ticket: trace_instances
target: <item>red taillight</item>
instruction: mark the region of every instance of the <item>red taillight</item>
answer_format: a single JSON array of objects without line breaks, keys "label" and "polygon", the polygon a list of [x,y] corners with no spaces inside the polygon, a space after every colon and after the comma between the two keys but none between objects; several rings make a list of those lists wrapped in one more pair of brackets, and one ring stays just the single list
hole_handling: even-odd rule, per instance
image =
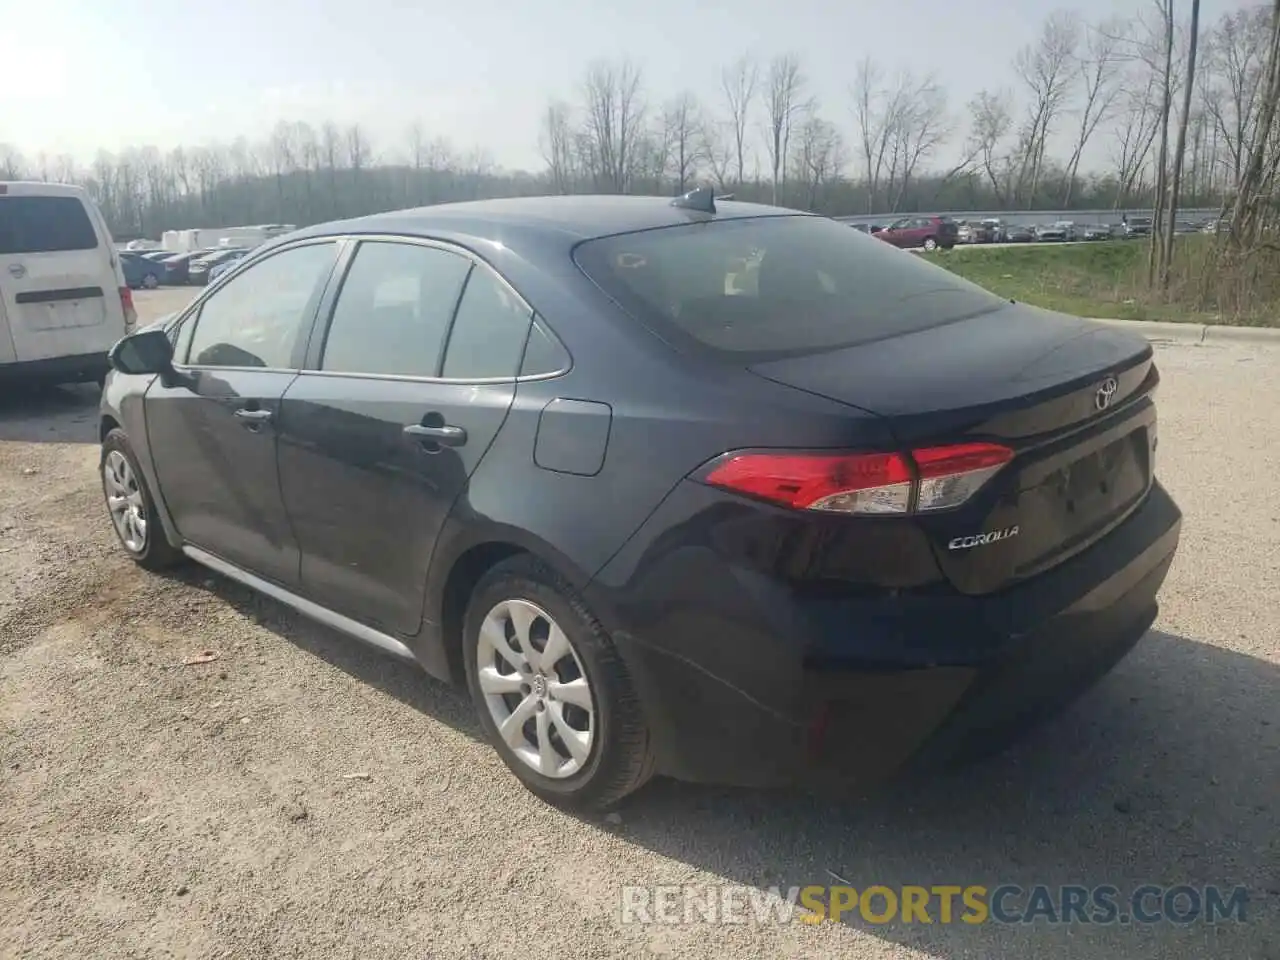
[{"label": "red taillight", "polygon": [[1010,449],[995,444],[976,443],[914,450],[910,454],[888,453],[825,454],[747,453],[731,455],[706,476],[706,483],[796,509],[870,515],[905,514],[913,510],[925,512],[951,508],[967,500],[1014,456]]},{"label": "red taillight", "polygon": [[136,323],[136,311],[133,300],[131,289],[127,285],[119,287],[119,294],[124,315],[126,328],[132,328]]}]

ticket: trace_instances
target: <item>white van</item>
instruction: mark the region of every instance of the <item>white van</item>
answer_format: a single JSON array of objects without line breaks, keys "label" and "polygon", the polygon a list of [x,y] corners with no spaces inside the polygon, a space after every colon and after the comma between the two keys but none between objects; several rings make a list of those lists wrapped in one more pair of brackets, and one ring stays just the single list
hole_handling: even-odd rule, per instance
[{"label": "white van", "polygon": [[81,187],[58,184],[0,181],[0,381],[19,379],[52,382],[101,381],[108,369],[107,352],[111,346],[136,325],[136,310],[102,212]]}]

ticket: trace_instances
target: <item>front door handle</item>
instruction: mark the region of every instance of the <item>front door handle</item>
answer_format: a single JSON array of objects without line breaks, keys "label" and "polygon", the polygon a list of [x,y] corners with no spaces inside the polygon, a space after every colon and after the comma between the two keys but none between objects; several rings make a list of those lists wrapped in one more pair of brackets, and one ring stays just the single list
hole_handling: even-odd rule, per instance
[{"label": "front door handle", "polygon": [[266,409],[256,408],[241,408],[234,411],[234,416],[240,419],[254,423],[260,423],[268,421],[272,418],[272,411]]},{"label": "front door handle", "polygon": [[466,444],[467,434],[464,428],[450,425],[430,426],[422,424],[411,424],[402,428],[405,434],[425,441],[448,446],[460,446]]}]

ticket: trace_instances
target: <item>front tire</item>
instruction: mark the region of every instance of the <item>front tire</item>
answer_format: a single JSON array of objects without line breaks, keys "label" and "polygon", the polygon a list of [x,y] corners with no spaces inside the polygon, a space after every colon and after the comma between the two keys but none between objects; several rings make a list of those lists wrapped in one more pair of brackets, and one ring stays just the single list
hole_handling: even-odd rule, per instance
[{"label": "front tire", "polygon": [[558,807],[605,810],[643,785],[654,772],[649,735],[630,677],[609,636],[573,589],[545,565],[526,554],[496,564],[481,580],[473,592],[465,618],[463,644],[468,686],[483,729],[506,766],[535,794]]},{"label": "front tire", "polygon": [[159,280],[155,274],[147,274],[142,281],[142,286],[148,290],[155,290],[160,284]]},{"label": "front tire", "polygon": [[155,571],[173,566],[183,560],[183,554],[169,543],[159,520],[153,498],[123,429],[115,428],[110,431],[102,443],[100,461],[100,474],[109,515],[122,548],[133,561],[143,568]]}]

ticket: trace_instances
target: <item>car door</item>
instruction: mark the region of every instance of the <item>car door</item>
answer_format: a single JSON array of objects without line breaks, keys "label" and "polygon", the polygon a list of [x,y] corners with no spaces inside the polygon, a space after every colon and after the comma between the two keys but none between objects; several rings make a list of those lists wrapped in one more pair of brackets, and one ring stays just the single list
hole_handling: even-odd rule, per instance
[{"label": "car door", "polygon": [[285,393],[281,415],[280,481],[301,552],[302,583],[305,594],[345,615],[390,632],[412,637],[420,627],[428,565],[443,523],[506,418],[533,312],[493,270],[460,250],[429,242],[380,239],[362,241],[352,255],[324,332],[305,370]]},{"label": "car door", "polygon": [[301,365],[314,315],[338,256],[339,242],[331,240],[299,244],[271,254],[212,291],[180,322],[175,351],[176,377],[153,382],[144,399],[148,437],[163,497],[183,539],[238,566],[285,586],[297,586],[300,555],[281,498],[276,454],[279,401]]},{"label": "car door", "polygon": [[910,218],[902,218],[891,223],[883,230],[878,233],[879,238],[884,240],[896,246],[903,246],[906,229],[910,223]]}]

